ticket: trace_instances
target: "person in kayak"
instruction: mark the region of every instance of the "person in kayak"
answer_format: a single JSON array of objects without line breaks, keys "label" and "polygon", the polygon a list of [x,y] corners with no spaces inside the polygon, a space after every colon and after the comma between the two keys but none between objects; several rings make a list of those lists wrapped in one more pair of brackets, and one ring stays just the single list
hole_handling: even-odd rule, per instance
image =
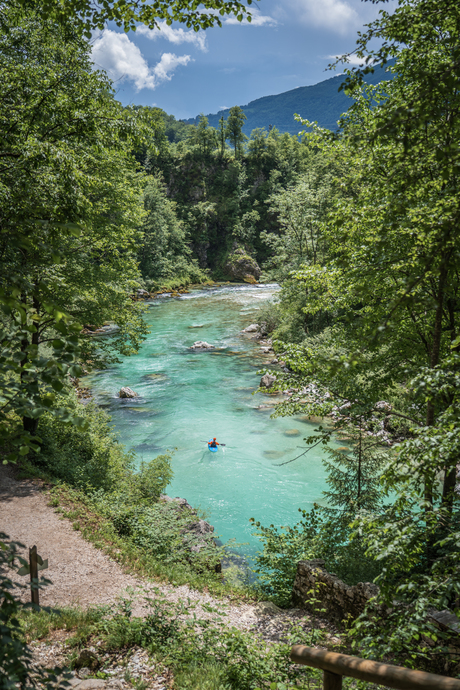
[{"label": "person in kayak", "polygon": [[215,436],[212,441],[208,442],[208,446],[212,448],[216,448],[219,444],[220,445],[216,440]]}]

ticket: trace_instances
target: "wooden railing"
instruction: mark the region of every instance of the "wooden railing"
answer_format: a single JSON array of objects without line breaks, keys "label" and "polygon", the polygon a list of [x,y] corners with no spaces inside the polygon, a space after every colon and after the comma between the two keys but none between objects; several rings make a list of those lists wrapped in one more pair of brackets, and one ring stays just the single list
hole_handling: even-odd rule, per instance
[{"label": "wooden railing", "polygon": [[323,670],[323,690],[342,690],[342,677],[349,677],[380,685],[397,690],[460,690],[460,680],[376,662],[342,654],[296,644],[291,651],[291,660],[295,663],[304,665]]}]

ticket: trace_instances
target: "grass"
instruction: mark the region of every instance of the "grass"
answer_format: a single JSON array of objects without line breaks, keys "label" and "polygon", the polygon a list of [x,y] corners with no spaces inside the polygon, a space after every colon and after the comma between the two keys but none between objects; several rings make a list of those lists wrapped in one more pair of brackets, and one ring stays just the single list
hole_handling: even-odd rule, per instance
[{"label": "grass", "polygon": [[232,690],[231,685],[226,683],[222,666],[215,664],[207,664],[203,666],[192,665],[182,670],[175,674],[175,687],[179,690]]},{"label": "grass", "polygon": [[53,631],[62,630],[75,632],[72,638],[73,644],[78,645],[85,642],[95,631],[97,624],[108,615],[108,607],[99,606],[86,609],[74,607],[64,607],[60,609],[41,608],[41,610],[23,609],[18,617],[24,638],[27,643],[33,641],[47,638]]},{"label": "grass", "polygon": [[166,564],[131,542],[129,537],[119,535],[111,521],[99,514],[89,500],[83,493],[64,484],[58,484],[50,490],[49,505],[72,522],[73,529],[78,530],[84,538],[126,568],[127,571],[139,576],[150,578],[175,585],[187,585],[200,591],[206,591],[217,597],[229,596],[236,600],[257,600],[257,594],[248,587],[237,586],[231,582],[224,582],[212,572],[206,571],[199,573],[184,564]]},{"label": "grass", "polygon": [[[188,625],[179,621],[179,605],[167,602],[159,593],[151,602],[151,612],[146,619],[131,616],[131,600],[126,599],[113,606],[95,607],[85,610],[69,607],[58,610],[22,611],[20,615],[21,627],[26,641],[47,638],[54,630],[63,629],[73,634],[65,640],[70,649],[69,661],[71,668],[83,646],[94,645],[104,653],[121,653],[124,666],[134,648],[144,648],[155,661],[156,669],[164,667],[174,674],[174,690],[282,690],[320,690],[322,673],[315,669],[293,668],[289,661],[290,644],[298,642],[311,645],[310,633],[295,632],[287,644],[266,645],[255,637],[253,632],[241,632],[227,628],[217,621],[210,628],[206,622],[191,621]],[[144,679],[131,677],[127,667],[124,680],[137,690],[147,690]],[[357,688],[356,681],[344,678],[344,688],[350,690]],[[360,689],[377,690],[373,684],[361,684]],[[106,674],[103,669],[91,677],[106,678]]]}]

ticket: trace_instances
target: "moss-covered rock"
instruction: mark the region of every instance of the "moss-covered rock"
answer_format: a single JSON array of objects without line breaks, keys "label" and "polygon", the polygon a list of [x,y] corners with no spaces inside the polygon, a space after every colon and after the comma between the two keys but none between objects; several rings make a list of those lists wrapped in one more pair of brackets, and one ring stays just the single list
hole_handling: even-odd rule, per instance
[{"label": "moss-covered rock", "polygon": [[260,276],[261,272],[260,268],[255,259],[251,257],[245,249],[238,245],[234,244],[224,261],[223,268],[224,272],[231,280],[240,281],[251,283],[256,283]]}]

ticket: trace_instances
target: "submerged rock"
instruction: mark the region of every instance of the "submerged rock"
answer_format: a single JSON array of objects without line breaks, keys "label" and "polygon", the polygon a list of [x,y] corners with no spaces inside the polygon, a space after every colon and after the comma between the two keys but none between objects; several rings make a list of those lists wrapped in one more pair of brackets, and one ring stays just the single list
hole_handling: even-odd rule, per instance
[{"label": "submerged rock", "polygon": [[196,341],[191,347],[190,349],[195,350],[203,350],[214,349],[214,346],[204,341]]},{"label": "submerged rock", "polygon": [[166,374],[162,373],[152,373],[150,374],[145,374],[143,378],[154,382],[162,382],[167,380],[168,378]]},{"label": "submerged rock", "polygon": [[132,398],[139,397],[139,394],[133,391],[131,388],[127,387],[122,387],[119,392],[119,397],[122,398]]}]

